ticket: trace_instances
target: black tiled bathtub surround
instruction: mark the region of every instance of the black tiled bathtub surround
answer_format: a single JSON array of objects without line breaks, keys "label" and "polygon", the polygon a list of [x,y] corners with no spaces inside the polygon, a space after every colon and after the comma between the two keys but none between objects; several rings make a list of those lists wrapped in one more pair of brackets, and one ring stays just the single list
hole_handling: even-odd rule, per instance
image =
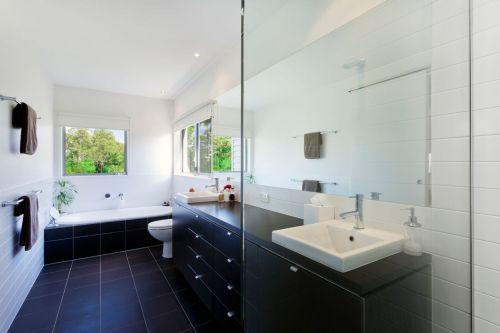
[{"label": "black tiled bathtub surround", "polygon": [[115,332],[125,333],[160,332],[165,333],[176,332],[221,332],[206,309],[177,270],[172,260],[161,257],[162,246],[151,247],[48,265],[44,267],[10,329],[9,333],[60,332],[68,333],[77,332]]},{"label": "black tiled bathtub surround", "polygon": [[150,235],[147,227],[150,222],[167,218],[171,218],[171,215],[122,221],[98,223],[79,225],[61,225],[57,227],[48,227],[44,229],[45,237],[45,264],[53,263],[88,257],[157,245],[162,243]]}]

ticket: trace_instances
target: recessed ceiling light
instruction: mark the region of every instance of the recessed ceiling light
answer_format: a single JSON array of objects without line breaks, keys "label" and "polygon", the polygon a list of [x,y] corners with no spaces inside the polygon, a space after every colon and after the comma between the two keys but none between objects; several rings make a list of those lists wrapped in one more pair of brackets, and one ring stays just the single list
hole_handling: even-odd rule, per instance
[{"label": "recessed ceiling light", "polygon": [[199,53],[195,53],[192,55],[196,58],[200,57],[200,54]]}]

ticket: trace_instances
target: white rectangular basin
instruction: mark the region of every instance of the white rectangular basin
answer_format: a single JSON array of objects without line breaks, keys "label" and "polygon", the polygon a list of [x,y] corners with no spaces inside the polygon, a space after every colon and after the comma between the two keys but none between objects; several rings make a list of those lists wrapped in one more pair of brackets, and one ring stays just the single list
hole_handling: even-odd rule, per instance
[{"label": "white rectangular basin", "polygon": [[182,202],[187,203],[193,203],[210,202],[217,201],[218,199],[218,194],[213,192],[205,191],[201,192],[182,192],[176,193],[175,198],[176,199]]},{"label": "white rectangular basin", "polygon": [[367,228],[359,230],[353,228],[353,224],[342,221],[334,220],[324,222],[273,231],[272,236],[273,242],[338,271],[342,272],[346,272],[397,253],[402,250],[403,236],[393,233],[371,228]]}]

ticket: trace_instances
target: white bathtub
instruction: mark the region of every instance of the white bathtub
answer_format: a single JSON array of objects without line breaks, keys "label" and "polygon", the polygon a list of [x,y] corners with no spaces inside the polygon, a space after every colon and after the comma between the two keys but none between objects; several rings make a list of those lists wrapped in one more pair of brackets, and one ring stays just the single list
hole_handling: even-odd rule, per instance
[{"label": "white bathtub", "polygon": [[117,209],[92,211],[77,213],[73,213],[61,216],[56,222],[61,225],[68,224],[74,224],[78,225],[82,224],[101,223],[106,222],[130,220],[142,218],[146,218],[171,215],[172,211],[172,208],[167,206],[150,206],[146,207],[141,207]]}]

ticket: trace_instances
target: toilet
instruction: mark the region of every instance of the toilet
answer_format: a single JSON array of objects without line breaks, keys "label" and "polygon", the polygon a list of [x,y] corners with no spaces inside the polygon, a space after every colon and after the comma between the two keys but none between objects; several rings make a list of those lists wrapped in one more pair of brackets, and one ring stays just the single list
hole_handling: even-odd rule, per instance
[{"label": "toilet", "polygon": [[172,219],[162,219],[164,220],[159,220],[148,223],[148,230],[151,235],[158,240],[163,242],[163,252],[162,256],[165,258],[172,258]]}]

